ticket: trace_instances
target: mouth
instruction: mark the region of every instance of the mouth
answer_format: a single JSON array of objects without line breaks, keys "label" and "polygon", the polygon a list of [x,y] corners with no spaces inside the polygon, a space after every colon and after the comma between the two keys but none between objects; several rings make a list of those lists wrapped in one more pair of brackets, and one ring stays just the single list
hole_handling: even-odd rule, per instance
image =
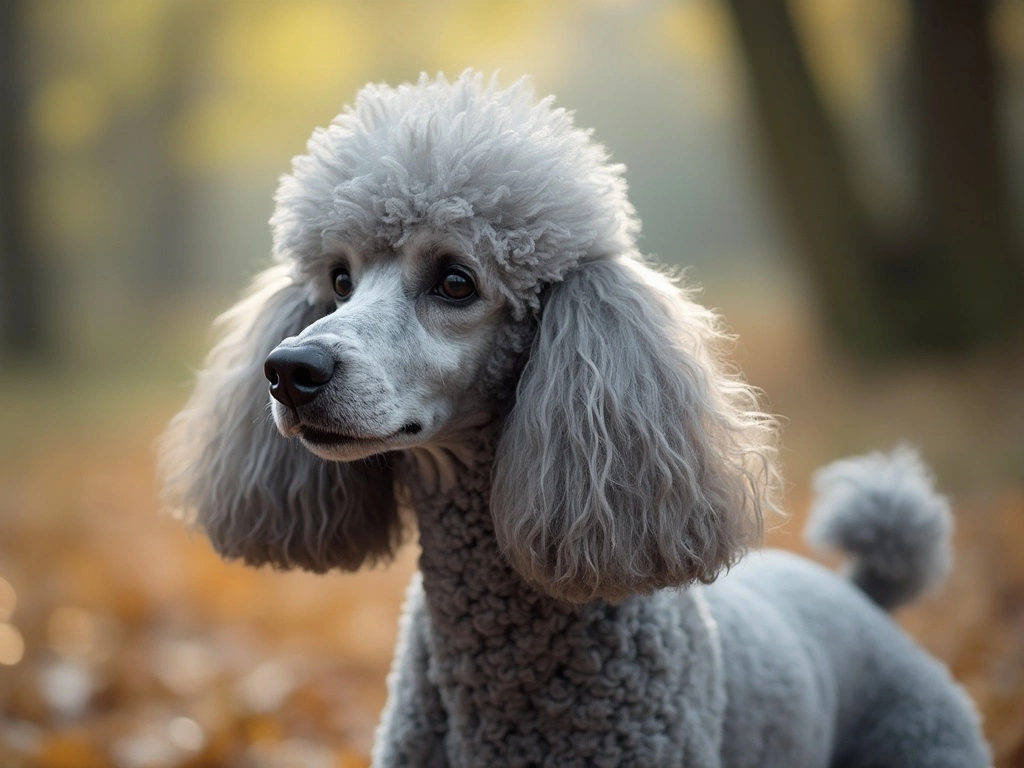
[{"label": "mouth", "polygon": [[383,443],[407,435],[411,436],[419,433],[423,429],[419,423],[411,422],[395,432],[384,436],[375,436],[355,435],[330,431],[310,426],[304,426],[300,428],[300,433],[303,440],[311,444],[321,446],[340,446],[360,444]]}]

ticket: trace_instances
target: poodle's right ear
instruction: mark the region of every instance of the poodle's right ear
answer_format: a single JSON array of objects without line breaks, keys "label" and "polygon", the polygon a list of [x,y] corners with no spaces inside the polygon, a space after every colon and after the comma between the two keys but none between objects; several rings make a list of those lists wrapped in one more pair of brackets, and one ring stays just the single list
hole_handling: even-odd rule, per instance
[{"label": "poodle's right ear", "polygon": [[763,511],[773,509],[778,477],[775,467],[775,420],[761,411],[757,394],[722,361],[726,339],[716,315],[693,301],[687,290],[633,256],[585,263],[549,290],[530,356],[518,386],[517,398],[498,445],[491,499],[497,538],[508,560],[526,579],[554,597],[577,603],[599,598],[615,601],[659,588],[711,581],[761,538]]},{"label": "poodle's right ear", "polygon": [[386,456],[353,463],[328,462],[316,457],[295,441],[282,437],[273,424],[263,367],[265,358],[283,338],[297,334],[320,315],[309,303],[304,286],[294,281],[284,266],[268,269],[256,279],[249,295],[219,319],[224,334],[207,359],[190,400],[170,424],[161,444],[161,470],[165,484],[165,496],[170,505],[206,532],[216,550],[227,559],[242,559],[248,564],[321,571],[336,568],[353,571],[364,564],[390,558],[399,543],[402,530]]}]

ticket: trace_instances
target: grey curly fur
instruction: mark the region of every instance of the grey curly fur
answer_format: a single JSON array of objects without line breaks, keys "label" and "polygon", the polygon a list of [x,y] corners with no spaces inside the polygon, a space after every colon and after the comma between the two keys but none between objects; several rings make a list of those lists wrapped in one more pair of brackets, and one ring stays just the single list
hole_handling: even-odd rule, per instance
[{"label": "grey curly fur", "polygon": [[402,529],[392,484],[392,472],[385,456],[354,464],[324,462],[297,444],[280,438],[268,413],[263,361],[281,339],[301,329],[324,311],[308,304],[304,287],[293,282],[284,267],[273,267],[254,281],[249,295],[218,320],[223,336],[209,355],[188,404],[171,422],[162,442],[161,470],[165,479],[165,494],[175,509],[200,526],[223,557],[241,559],[251,565],[269,564],[280,569],[297,568],[320,572],[336,567],[351,570],[390,558],[401,539]]},{"label": "grey curly fur", "polygon": [[600,597],[616,600],[667,586],[710,581],[761,536],[762,508],[774,480],[772,461],[774,422],[759,411],[752,390],[724,372],[719,359],[723,337],[716,317],[660,275],[635,262],[607,261],[574,272],[553,289],[544,307],[543,320],[518,387],[517,403],[506,423],[495,466],[492,508],[502,552],[525,577],[553,595],[577,603]]},{"label": "grey curly fur", "polygon": [[[635,246],[640,225],[627,198],[622,166],[549,99],[536,102],[524,81],[507,89],[470,72],[453,82],[431,77],[396,88],[369,85],[334,123],[318,131],[279,188],[273,221],[275,265],[224,320],[224,329],[190,400],[165,437],[163,460],[169,502],[200,525],[223,556],[285,568],[352,570],[390,557],[402,536],[398,497],[415,511],[422,549],[420,574],[410,588],[374,755],[375,766],[807,766],[975,767],[991,764],[973,707],[942,665],[924,654],[855,584],[805,560],[779,551],[740,556],[760,539],[763,517],[776,509],[775,424],[758,406],[756,393],[723,362],[728,339],[714,314],[698,305],[683,285],[645,264]],[[411,448],[349,462],[326,462],[276,433],[268,412],[262,359],[285,338],[322,338],[335,315],[349,334],[374,308],[333,304],[326,275],[341,249],[358,252],[379,286],[395,263],[417,264],[416,244],[424,234],[440,238],[478,271],[492,309],[450,346],[477,374],[465,386],[443,378],[440,397],[457,414]],[[949,518],[917,461],[898,454],[839,466],[821,474],[823,502],[811,532],[856,554],[854,580],[885,606],[907,600],[942,573]],[[389,307],[408,307],[418,293],[394,289]]]}]

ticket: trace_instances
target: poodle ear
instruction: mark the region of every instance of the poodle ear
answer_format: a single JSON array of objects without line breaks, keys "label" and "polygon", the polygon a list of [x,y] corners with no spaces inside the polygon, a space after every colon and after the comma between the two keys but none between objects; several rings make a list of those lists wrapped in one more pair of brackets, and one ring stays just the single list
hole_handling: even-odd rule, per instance
[{"label": "poodle ear", "polygon": [[248,564],[322,571],[337,567],[348,571],[391,556],[401,537],[401,526],[393,490],[391,471],[382,458],[350,463],[326,462],[277,432],[271,417],[263,367],[266,356],[282,339],[298,333],[321,314],[307,301],[305,287],[293,281],[284,267],[273,267],[258,277],[249,295],[219,319],[224,334],[207,359],[190,400],[170,424],[161,444],[161,465],[167,501],[205,531],[217,551],[227,559],[242,559]]},{"label": "poodle ear", "polygon": [[498,540],[507,558],[524,577],[553,596],[576,603],[598,598],[614,601],[659,588],[711,581],[762,536],[762,510],[772,507],[778,476],[774,466],[775,422],[759,410],[755,391],[724,370],[719,358],[724,336],[715,314],[697,304],[669,279],[632,258],[589,262],[550,289],[529,359],[518,387],[516,402],[498,445],[491,504]]}]

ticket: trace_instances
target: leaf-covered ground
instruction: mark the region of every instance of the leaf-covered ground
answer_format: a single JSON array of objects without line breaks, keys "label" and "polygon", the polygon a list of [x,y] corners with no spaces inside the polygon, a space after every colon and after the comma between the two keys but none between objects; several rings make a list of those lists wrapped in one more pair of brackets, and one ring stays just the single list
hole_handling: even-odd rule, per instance
[{"label": "leaf-covered ground", "polygon": [[[163,766],[306,766],[330,768],[366,765],[391,654],[398,606],[417,554],[411,545],[389,570],[321,577],[255,571],[218,561],[203,539],[158,513],[153,467],[155,438],[183,395],[153,387],[132,397],[95,400],[71,383],[40,385],[27,395],[25,375],[0,391],[8,396],[0,444],[0,766],[157,768]],[[823,352],[815,339],[800,335],[801,317],[753,327],[738,355],[750,378],[766,388],[775,410],[789,417],[783,457],[792,486],[787,500],[793,516],[769,535],[773,545],[802,550],[800,531],[810,471],[823,461],[871,446],[886,447],[907,436],[919,443],[955,502],[958,526],[956,571],[942,590],[898,617],[919,641],[948,663],[978,704],[1001,767],[1024,766],[1024,371],[1020,354],[1000,352],[964,365],[925,364],[880,374],[852,369]]]}]

